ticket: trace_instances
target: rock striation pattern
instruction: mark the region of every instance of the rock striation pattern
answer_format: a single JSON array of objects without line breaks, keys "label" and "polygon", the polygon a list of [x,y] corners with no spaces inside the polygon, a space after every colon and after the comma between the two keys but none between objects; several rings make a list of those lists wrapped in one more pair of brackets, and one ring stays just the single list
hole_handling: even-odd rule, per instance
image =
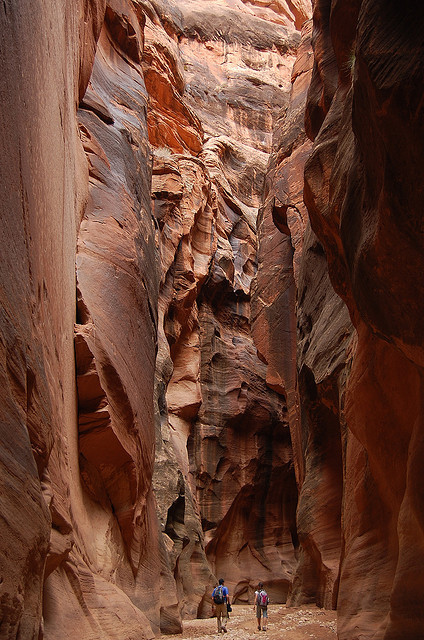
[{"label": "rock striation pattern", "polygon": [[0,352],[1,406],[0,489],[1,510],[0,527],[0,613],[1,635],[5,638],[37,638],[43,635],[43,579],[70,554],[74,541],[70,516],[70,492],[77,493],[79,484],[73,328],[75,316],[75,251],[77,222],[82,215],[87,193],[87,167],[76,126],[75,109],[87,86],[105,8],[102,0],[77,0],[74,4],[41,0],[35,12],[32,2],[3,2],[0,13],[2,71],[0,83],[1,107],[1,188]]},{"label": "rock striation pattern", "polygon": [[[289,595],[290,604],[315,601],[321,606],[337,607],[339,638],[421,638],[422,610],[420,503],[412,480],[418,460],[422,455],[416,432],[420,423],[420,341],[418,328],[419,304],[409,293],[415,285],[415,266],[420,264],[422,249],[415,225],[415,192],[406,176],[410,160],[420,167],[421,139],[408,110],[419,103],[419,60],[423,49],[416,38],[419,14],[403,16],[400,7],[364,2],[318,2],[314,4],[313,37],[314,64],[306,104],[305,128],[312,147],[293,120],[296,105],[303,111],[307,91],[296,93],[296,70],[291,103],[275,132],[273,153],[267,176],[264,205],[259,220],[259,267],[253,291],[253,333],[267,367],[267,380],[286,392],[299,495],[297,514],[298,564]],[[301,185],[305,166],[304,198],[307,214],[284,179],[290,173],[289,186]],[[262,333],[266,323],[274,327],[285,321],[283,339]],[[306,26],[295,69],[301,66],[308,37]],[[413,254],[414,268],[401,267],[400,255]],[[286,237],[274,235],[272,221]],[[407,320],[400,308],[412,309]]]},{"label": "rock striation pattern", "polygon": [[27,0],[4,0],[1,9],[1,153],[0,390],[0,623],[2,638],[72,637],[125,639],[181,632],[183,618],[210,615],[210,588],[222,574],[236,602],[248,602],[258,578],[266,582],[272,600],[337,608],[340,640],[415,640],[423,636],[424,550],[422,489],[422,303],[416,275],[422,264],[422,10],[379,0],[313,0],[313,23],[307,1],[101,0],[39,0],[36,13]]},{"label": "rock striation pattern", "polygon": [[[235,599],[246,602],[260,572],[275,600],[285,600],[295,565],[295,513],[297,496],[285,393],[267,382],[265,367],[250,332],[250,287],[257,268],[256,223],[275,119],[290,90],[290,75],[299,42],[299,28],[310,9],[301,1],[282,3],[273,8],[257,3],[153,2],[141,0],[80,0],[71,12],[61,1],[41,2],[35,20],[26,1],[5,2],[1,14],[5,71],[2,78],[4,196],[2,202],[4,245],[11,249],[2,256],[2,507],[1,619],[5,637],[72,637],[77,626],[82,637],[143,638],[180,631],[182,617],[210,614],[209,592],[218,572],[224,572]],[[22,521],[29,516],[33,524],[29,530]]]},{"label": "rock striation pattern", "polygon": [[[422,638],[422,512],[415,472],[422,455],[420,440],[422,359],[419,329],[420,303],[415,293],[417,269],[423,256],[418,227],[420,188],[414,189],[414,171],[422,162],[422,139],[415,118],[419,118],[422,42],[418,37],[421,12],[405,14],[396,4],[318,1],[314,3],[314,66],[308,95],[305,121],[307,134],[315,142],[305,167],[304,197],[313,231],[306,229],[298,283],[298,343],[297,366],[301,414],[302,464],[297,526],[302,552],[291,596],[293,604],[313,597],[319,604],[338,606],[338,638]],[[400,259],[401,254],[411,256],[411,262]],[[333,287],[344,303],[334,297]]]},{"label": "rock striation pattern", "polygon": [[[136,629],[141,626],[146,634],[156,633],[165,625],[168,630],[178,631],[181,625],[176,591],[166,560],[166,552],[160,536],[151,482],[153,472],[155,433],[153,398],[157,327],[158,266],[154,224],[150,212],[150,150],[147,137],[147,92],[144,85],[141,63],[143,48],[143,14],[127,3],[108,2],[89,85],[79,110],[80,131],[89,166],[89,200],[79,228],[76,264],[78,293],[76,347],[79,423],[79,451],[80,471],[84,489],[95,505],[97,534],[91,567],[105,579],[104,591],[113,603],[116,597],[127,602],[129,623]],[[167,585],[166,597],[160,596],[163,583]]]},{"label": "rock striation pattern", "polygon": [[239,6],[236,13],[230,4],[186,3],[175,5],[155,3],[147,12],[145,31],[145,78],[150,97],[149,134],[154,149],[152,191],[154,217],[157,221],[161,267],[157,372],[157,394],[160,429],[154,485],[168,546],[177,560],[174,569],[183,592],[183,615],[205,614],[211,611],[205,591],[205,577],[223,573],[236,601],[248,601],[260,573],[269,582],[271,595],[281,601],[285,600],[295,567],[295,514],[297,497],[285,394],[270,386],[250,330],[250,286],[257,269],[256,220],[272,138],[273,123],[290,90],[290,75],[299,41],[294,15],[285,7],[282,13],[268,10],[266,22],[255,5]]},{"label": "rock striation pattern", "polygon": [[346,350],[352,331],[347,309],[330,284],[324,249],[310,227],[307,211],[303,203],[303,175],[305,163],[311,154],[312,145],[305,132],[304,121],[307,96],[311,79],[313,58],[311,44],[312,22],[306,22],[303,29],[302,38],[292,76],[292,89],[288,109],[283,111],[274,132],[274,148],[267,174],[264,203],[258,224],[259,268],[252,293],[253,333],[267,367],[267,382],[286,393],[297,483],[300,489],[297,513],[298,564],[290,588],[289,601],[294,604],[314,602],[331,609],[336,604],[341,544],[340,520],[342,487],[342,464],[339,403],[342,387],[341,380],[345,374]]}]

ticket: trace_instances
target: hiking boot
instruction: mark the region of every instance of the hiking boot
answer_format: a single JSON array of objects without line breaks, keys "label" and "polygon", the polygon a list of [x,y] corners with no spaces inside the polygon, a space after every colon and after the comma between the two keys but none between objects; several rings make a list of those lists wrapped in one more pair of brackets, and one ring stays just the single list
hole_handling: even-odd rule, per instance
[{"label": "hiking boot", "polygon": [[258,625],[258,630],[261,631],[261,627],[259,626]]},{"label": "hiking boot", "polygon": [[224,626],[222,629],[223,634],[224,633],[228,632],[227,631],[227,630]]}]

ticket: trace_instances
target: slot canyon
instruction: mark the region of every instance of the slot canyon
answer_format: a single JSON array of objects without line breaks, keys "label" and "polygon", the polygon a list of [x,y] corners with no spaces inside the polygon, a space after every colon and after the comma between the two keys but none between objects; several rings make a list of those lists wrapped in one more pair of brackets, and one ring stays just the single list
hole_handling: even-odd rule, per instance
[{"label": "slot canyon", "polygon": [[424,5],[391,0],[113,0],[1,0],[0,5],[1,258],[0,279],[0,640],[144,640],[183,632],[183,621],[212,617],[211,591],[222,575],[235,605],[251,605],[259,579],[265,583],[271,603],[336,610],[338,640],[424,640],[424,288]]}]

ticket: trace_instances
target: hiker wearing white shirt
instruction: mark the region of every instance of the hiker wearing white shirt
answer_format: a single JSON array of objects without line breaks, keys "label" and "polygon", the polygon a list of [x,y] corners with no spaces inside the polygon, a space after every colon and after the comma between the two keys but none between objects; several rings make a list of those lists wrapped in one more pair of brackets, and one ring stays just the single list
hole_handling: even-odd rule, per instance
[{"label": "hiker wearing white shirt", "polygon": [[254,611],[256,607],[256,615],[258,626],[258,630],[261,631],[261,615],[262,617],[262,630],[266,632],[268,616],[267,608],[269,601],[268,595],[267,594],[263,587],[264,586],[262,582],[259,582],[257,590],[255,592]]}]

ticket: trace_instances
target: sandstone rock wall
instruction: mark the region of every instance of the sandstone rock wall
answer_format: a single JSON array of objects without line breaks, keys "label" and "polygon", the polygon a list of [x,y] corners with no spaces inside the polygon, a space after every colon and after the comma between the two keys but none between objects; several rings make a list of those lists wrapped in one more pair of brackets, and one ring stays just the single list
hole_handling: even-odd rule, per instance
[{"label": "sandstone rock wall", "polygon": [[[305,128],[315,144],[305,167],[305,200],[313,229],[319,239],[304,240],[314,253],[315,273],[319,273],[316,255],[325,253],[332,285],[344,301],[356,331],[351,337],[345,311],[322,279],[322,284],[308,282],[306,264],[299,299],[299,389],[302,399],[302,421],[307,428],[306,468],[317,457],[328,488],[334,489],[330,510],[326,506],[321,522],[337,521],[336,509],[341,505],[342,532],[339,576],[335,583],[338,547],[335,527],[325,535],[325,549],[330,552],[332,598],[338,609],[340,639],[372,638],[422,638],[422,506],[415,471],[422,457],[421,435],[422,371],[420,323],[421,314],[416,275],[423,256],[419,229],[421,188],[414,180],[414,171],[422,162],[421,108],[422,44],[418,34],[422,26],[422,10],[405,13],[397,3],[316,1],[314,5],[314,67],[308,98]],[[317,481],[308,487],[308,469],[299,499],[298,525],[301,541],[311,500],[309,489],[317,490]],[[307,596],[309,582],[304,571],[294,598]],[[315,540],[322,530],[317,519],[312,528]],[[325,423],[330,427],[324,433],[318,429]],[[324,354],[334,353],[332,362]],[[331,349],[325,346],[331,336]],[[346,357],[341,350],[347,343]],[[319,480],[314,472],[310,480]]]},{"label": "sandstone rock wall", "polygon": [[0,550],[1,583],[0,612],[2,638],[34,638],[42,634],[42,588],[45,560],[49,549],[48,572],[60,556],[65,558],[70,550],[69,487],[71,476],[78,477],[73,330],[75,314],[75,260],[76,228],[85,203],[87,191],[87,169],[76,126],[76,106],[87,85],[93,61],[96,40],[103,19],[104,1],[78,1],[74,3],[40,1],[35,11],[32,2],[3,2],[0,13],[2,71],[0,83],[1,107],[1,230],[2,238],[0,284],[1,421],[0,478],[1,487]]},{"label": "sandstone rock wall", "polygon": [[297,496],[284,392],[270,385],[250,332],[250,286],[256,271],[256,216],[262,196],[263,182],[272,140],[273,122],[289,94],[291,69],[299,40],[292,14],[268,10],[266,22],[259,7],[241,5],[236,13],[228,3],[151,4],[146,12],[144,73],[150,97],[149,135],[154,148],[153,171],[153,209],[159,232],[159,248],[162,264],[159,303],[159,345],[157,375],[157,392],[160,429],[155,485],[162,525],[175,562],[174,572],[183,592],[183,615],[210,611],[205,583],[222,572],[236,600],[247,601],[259,574],[268,581],[273,599],[285,600],[295,565],[295,513]]},{"label": "sandstone rock wall", "polygon": [[[105,579],[104,592],[111,602],[113,616],[117,598],[127,604],[128,624],[148,635],[163,629],[177,631],[181,626],[177,595],[160,534],[151,484],[154,460],[155,428],[153,398],[157,330],[158,261],[155,233],[150,204],[151,166],[147,130],[147,97],[142,70],[144,16],[137,6],[126,3],[108,2],[89,85],[79,111],[79,122],[90,170],[90,197],[79,229],[77,259],[78,312],[76,334],[77,379],[78,387],[80,470],[85,490],[96,506],[89,509],[96,513],[96,541],[90,559],[92,569]],[[166,584],[166,598],[160,595]],[[122,602],[117,609],[123,611]]]},{"label": "sandstone rock wall", "polygon": [[289,603],[314,602],[330,608],[336,604],[341,546],[340,516],[343,481],[339,406],[342,387],[340,380],[345,372],[346,348],[351,332],[347,309],[330,284],[324,250],[310,227],[307,212],[303,202],[303,175],[305,163],[310,155],[312,146],[305,133],[304,122],[307,95],[311,78],[313,58],[311,43],[312,22],[304,25],[301,43],[292,76],[292,89],[288,109],[283,111],[274,132],[274,149],[268,169],[263,207],[259,221],[259,267],[253,290],[253,335],[267,366],[267,381],[287,395],[288,412],[297,482],[300,490],[297,514],[298,561],[290,588]]},{"label": "sandstone rock wall", "polygon": [[209,592],[216,573],[223,571],[236,598],[247,599],[258,574],[269,581],[273,599],[285,599],[294,566],[296,490],[285,397],[278,388],[270,388],[250,332],[250,284],[256,270],[256,221],[275,117],[289,90],[291,70],[299,40],[297,28],[309,10],[300,2],[280,3],[275,10],[251,3],[234,8],[224,3],[212,11],[208,3],[168,3],[119,0],[81,2],[71,9],[64,1],[41,2],[36,18],[25,1],[5,2],[1,13],[5,70],[2,79],[3,200],[2,215],[5,252],[2,256],[2,414],[2,514],[2,630],[7,638],[73,636],[77,627],[82,637],[146,637],[181,630],[181,617],[210,613]]},{"label": "sandstone rock wall", "polygon": [[338,607],[340,639],[417,639],[423,636],[424,550],[422,490],[422,298],[417,278],[422,260],[422,10],[379,1],[315,0],[311,53],[311,24],[298,34],[309,8],[300,0],[277,3],[138,0],[43,1],[33,10],[25,0],[4,1],[1,11],[2,268],[0,274],[1,323],[0,590],[1,635],[7,638],[72,636],[126,638],[179,631],[182,617],[210,614],[209,592],[217,574],[223,574],[236,601],[247,601],[258,578],[266,580],[273,601],[309,602]]},{"label": "sandstone rock wall", "polygon": [[[157,323],[158,260],[150,208],[150,161],[146,123],[146,93],[140,66],[143,16],[124,2],[90,2],[73,4],[58,2],[39,3],[37,13],[26,2],[4,3],[2,10],[2,170],[2,347],[1,636],[6,638],[73,637],[76,631],[83,637],[153,637],[162,627],[179,631],[181,622],[175,585],[161,537],[151,485],[155,435],[153,393]],[[79,134],[76,109],[82,97]],[[77,326],[74,350],[74,327],[77,305]],[[76,260],[78,293],[76,300],[75,273]],[[162,600],[160,588],[168,588]]]},{"label": "sandstone rock wall", "polygon": [[[420,11],[405,16],[395,3],[314,2],[313,38],[314,64],[306,106],[306,133],[314,143],[312,150],[293,124],[296,105],[304,109],[306,92],[296,92],[296,71],[290,107],[275,132],[275,147],[268,172],[264,206],[259,219],[259,268],[253,292],[253,334],[267,366],[267,380],[286,392],[297,479],[300,488],[297,518],[299,561],[289,596],[291,604],[314,601],[323,606],[339,608],[339,638],[422,638],[422,559],[420,491],[412,479],[422,452],[418,437],[421,411],[421,340],[416,319],[420,318],[419,301],[412,294],[422,254],[416,216],[421,187],[414,188],[408,162],[421,166],[422,137],[415,119],[419,113],[422,44],[416,38],[423,18]],[[308,214],[300,208],[295,219],[289,210],[298,206],[285,178],[294,189],[306,160],[304,194]],[[263,325],[275,326],[284,323],[283,339],[263,334]],[[271,219],[286,237],[274,235]],[[297,64],[302,65],[302,44]]]}]

